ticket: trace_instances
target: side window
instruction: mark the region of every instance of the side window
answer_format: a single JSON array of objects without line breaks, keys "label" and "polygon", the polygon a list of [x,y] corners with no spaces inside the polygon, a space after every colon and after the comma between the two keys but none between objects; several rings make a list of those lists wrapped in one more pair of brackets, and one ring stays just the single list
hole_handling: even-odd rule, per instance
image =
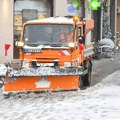
[{"label": "side window", "polygon": [[78,37],[81,36],[81,28],[79,26],[78,31]]},{"label": "side window", "polygon": [[26,43],[28,40],[28,33],[29,35],[28,29],[28,25],[26,25],[24,29],[24,39]]},{"label": "side window", "polygon": [[77,33],[77,39],[78,43],[86,44],[85,43],[85,39],[83,35],[82,37],[81,28],[80,26],[78,29],[78,33],[77,31],[78,35]]},{"label": "side window", "polygon": [[78,42],[80,35],[81,37],[81,28],[79,27],[77,31],[77,40]]}]

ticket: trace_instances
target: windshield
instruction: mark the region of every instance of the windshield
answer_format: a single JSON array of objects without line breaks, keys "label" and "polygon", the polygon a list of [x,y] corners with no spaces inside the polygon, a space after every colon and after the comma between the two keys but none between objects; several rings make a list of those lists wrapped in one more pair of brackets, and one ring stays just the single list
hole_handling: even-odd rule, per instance
[{"label": "windshield", "polygon": [[73,27],[74,29],[73,25],[63,24],[28,24],[30,25],[26,25],[24,29],[24,37],[25,45],[31,46],[35,45],[37,46],[42,45],[57,46],[55,47],[62,46],[68,46],[69,41],[70,42],[73,42]]}]

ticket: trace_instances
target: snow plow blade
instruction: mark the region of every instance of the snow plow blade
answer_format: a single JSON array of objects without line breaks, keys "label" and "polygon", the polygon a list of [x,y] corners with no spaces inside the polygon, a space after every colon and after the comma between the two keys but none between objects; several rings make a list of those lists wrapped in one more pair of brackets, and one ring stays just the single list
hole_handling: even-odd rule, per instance
[{"label": "snow plow blade", "polygon": [[79,83],[78,84],[79,78],[79,76],[48,76],[44,77],[27,77],[13,78],[9,78],[7,79],[6,77],[4,87],[4,92],[17,92],[34,91],[44,91],[48,90],[52,91],[69,90],[78,89]]},{"label": "snow plow blade", "polygon": [[53,67],[54,68],[48,67],[38,67],[36,68],[32,67],[28,67],[30,68],[14,69],[8,69],[8,71],[4,81],[4,92],[8,92],[6,93],[13,92],[18,92],[35,91],[52,91],[69,90],[74,90],[79,88],[79,83],[80,75],[83,73],[81,68],[75,67],[77,68],[71,67],[73,68]]}]

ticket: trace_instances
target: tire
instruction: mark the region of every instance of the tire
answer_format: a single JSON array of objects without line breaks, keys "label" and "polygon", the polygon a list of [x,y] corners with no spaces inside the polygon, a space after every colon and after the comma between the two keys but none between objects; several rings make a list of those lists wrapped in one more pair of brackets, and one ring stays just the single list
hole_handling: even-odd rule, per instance
[{"label": "tire", "polygon": [[81,90],[86,89],[89,85],[90,87],[91,82],[91,78],[92,66],[92,62],[90,60],[86,68],[84,69],[89,71],[85,74],[80,76],[79,81],[79,87]]},{"label": "tire", "polygon": [[90,86],[91,82],[91,71],[92,70],[88,69],[88,73],[84,75],[84,79],[83,86]]},{"label": "tire", "polygon": [[84,87],[83,84],[83,77],[85,77],[81,75],[79,79],[79,87],[82,91]]},{"label": "tire", "polygon": [[88,67],[86,68],[88,71],[83,77],[83,86],[90,86],[91,82],[91,78],[92,66],[92,62],[91,61],[88,63]]}]

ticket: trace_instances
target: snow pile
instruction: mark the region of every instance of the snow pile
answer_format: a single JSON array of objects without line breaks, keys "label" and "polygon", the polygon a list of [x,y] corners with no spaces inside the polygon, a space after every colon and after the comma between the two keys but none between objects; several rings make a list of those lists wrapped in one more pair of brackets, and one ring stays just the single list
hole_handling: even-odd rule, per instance
[{"label": "snow pile", "polygon": [[5,76],[6,74],[7,68],[4,64],[0,64],[0,76]]},{"label": "snow pile", "polygon": [[114,72],[111,76],[110,74],[107,78],[103,79],[102,83],[106,85],[115,85],[119,86],[120,84],[120,71],[118,71]]},{"label": "snow pile", "polygon": [[99,44],[102,45],[104,45],[109,46],[113,49],[115,45],[114,46],[114,42],[110,39],[105,38],[105,39],[100,40]]},{"label": "snow pile", "polygon": [[115,46],[114,42],[110,39],[105,38],[105,39],[100,40],[99,45],[100,51],[101,49],[101,54],[106,56],[107,57],[112,57],[114,48]]}]

